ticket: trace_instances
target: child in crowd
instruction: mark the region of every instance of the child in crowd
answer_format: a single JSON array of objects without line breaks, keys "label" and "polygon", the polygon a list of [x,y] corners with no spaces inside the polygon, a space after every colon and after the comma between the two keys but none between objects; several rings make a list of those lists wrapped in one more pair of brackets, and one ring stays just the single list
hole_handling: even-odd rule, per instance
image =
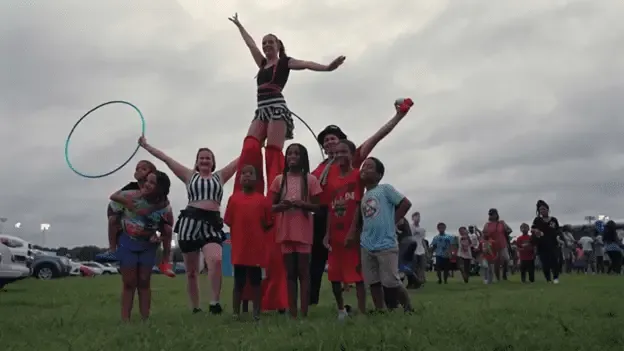
[{"label": "child in crowd", "polygon": [[532,243],[532,239],[529,233],[529,225],[523,222],[520,227],[521,235],[516,240],[517,250],[520,262],[521,282],[526,283],[527,274],[530,283],[533,283],[535,279],[535,249]]},{"label": "child in crowd", "polygon": [[340,141],[336,146],[334,152],[335,172],[330,172],[327,178],[327,183],[324,190],[328,195],[328,214],[327,229],[323,244],[329,249],[327,275],[331,283],[338,310],[338,319],[342,321],[349,313],[344,302],[343,292],[348,284],[355,284],[359,310],[362,314],[366,312],[366,296],[364,283],[360,268],[360,249],[358,243],[348,246],[344,244],[356,214],[359,210],[363,192],[360,170],[352,167],[352,159],[356,149],[355,145],[350,141],[345,139]]},{"label": "child in crowd", "polygon": [[319,195],[322,191],[319,181],[311,174],[307,149],[301,144],[293,143],[286,148],[286,165],[282,174],[276,177],[269,190],[273,205],[273,211],[277,213],[275,222],[277,231],[276,241],[281,244],[284,264],[287,275],[289,311],[292,318],[297,318],[297,291],[300,290],[301,313],[303,317],[307,317],[309,300],[310,265],[311,251],[313,240],[313,219],[311,213],[316,211],[319,207]]},{"label": "child in crowd", "polygon": [[252,292],[253,316],[255,320],[259,320],[262,296],[261,286],[262,278],[262,268],[265,264],[266,258],[263,248],[264,242],[267,238],[266,232],[271,226],[272,220],[271,205],[265,197],[254,190],[257,179],[256,169],[250,165],[246,165],[241,168],[240,181],[243,187],[241,192],[236,192],[229,198],[223,222],[230,227],[232,255],[232,262],[234,271],[233,310],[235,318],[240,317],[242,295],[248,282]]},{"label": "child in crowd", "polygon": [[[362,183],[366,190],[361,202],[360,210],[354,218],[354,221],[347,239],[347,246],[359,242],[361,247],[361,265],[365,283],[369,285],[372,299],[377,311],[384,309],[384,289],[389,296],[388,301],[397,301],[403,306],[405,311],[412,311],[409,294],[401,282],[398,269],[399,251],[395,232],[397,222],[404,217],[411,207],[411,202],[391,185],[387,184],[379,184],[385,172],[384,163],[373,157],[369,157],[363,163],[360,171]],[[357,233],[361,233],[359,237]]]},{"label": "child in crowd", "polygon": [[435,258],[435,269],[438,280],[438,284],[447,284],[450,268],[450,261],[452,249],[452,237],[445,233],[447,227],[445,223],[441,222],[437,224],[437,229],[439,234],[434,237],[431,244],[431,249]]},{"label": "child in crowd", "polygon": [[462,276],[464,282],[467,283],[469,282],[472,258],[472,241],[469,235],[469,233],[466,227],[463,226],[459,228],[459,243],[457,252],[458,262],[458,267]]},{"label": "child in crowd", "polygon": [[492,284],[494,280],[494,266],[497,259],[497,250],[495,250],[495,240],[493,240],[487,232],[484,232],[481,238],[480,243],[480,249],[482,257],[482,264],[483,276],[484,284]]}]

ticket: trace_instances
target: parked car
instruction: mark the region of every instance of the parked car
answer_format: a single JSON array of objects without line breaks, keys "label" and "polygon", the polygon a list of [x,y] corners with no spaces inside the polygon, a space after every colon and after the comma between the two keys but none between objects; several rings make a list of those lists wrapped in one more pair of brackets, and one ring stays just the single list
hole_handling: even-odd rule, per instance
[{"label": "parked car", "polygon": [[69,275],[74,276],[93,277],[97,275],[101,274],[101,271],[97,271],[97,272],[93,269],[87,266],[86,266],[80,262],[70,261],[71,269]]},{"label": "parked car", "polygon": [[21,263],[30,266],[32,263],[34,255],[33,250],[32,244],[18,237],[7,235],[2,234],[0,237],[0,242],[9,248],[15,259],[16,263]]},{"label": "parked car", "polygon": [[47,255],[36,255],[33,261],[32,268],[33,276],[42,280],[46,280],[68,276],[72,270],[72,266],[70,261],[67,257]]},{"label": "parked car", "polygon": [[96,274],[105,274],[103,275],[117,274],[119,273],[117,268],[104,264],[92,261],[87,261],[89,262],[82,262],[82,265],[86,266],[93,269]]},{"label": "parked car", "polygon": [[14,282],[25,278],[30,275],[30,269],[23,264],[18,263],[14,256],[9,247],[1,243],[0,244],[0,289],[4,288],[7,285]]}]

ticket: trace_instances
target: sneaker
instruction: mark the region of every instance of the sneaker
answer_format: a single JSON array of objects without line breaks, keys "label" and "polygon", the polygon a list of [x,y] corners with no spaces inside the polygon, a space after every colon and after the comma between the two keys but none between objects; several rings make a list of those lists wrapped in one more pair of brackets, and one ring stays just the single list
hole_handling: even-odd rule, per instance
[{"label": "sneaker", "polygon": [[559,284],[559,279],[554,279],[553,282],[553,284]]},{"label": "sneaker", "polygon": [[338,313],[338,320],[341,321],[347,318],[348,316],[348,314],[346,310],[339,310]]},{"label": "sneaker", "polygon": [[220,304],[218,303],[214,303],[216,304],[211,304],[209,307],[209,312],[212,314],[216,315],[221,314],[223,310]]},{"label": "sneaker", "polygon": [[347,314],[351,314],[352,310],[352,308],[349,304],[345,304],[344,307],[345,310]]},{"label": "sneaker", "polygon": [[199,308],[193,308],[192,313],[195,314],[201,313],[203,311]]},{"label": "sneaker", "polygon": [[172,265],[169,263],[161,263],[158,267],[159,271],[164,275],[171,278],[174,278],[176,275],[172,268]]},{"label": "sneaker", "polygon": [[116,256],[116,252],[110,250],[96,255],[95,257],[95,261],[101,263],[112,263],[118,261],[118,260]]}]

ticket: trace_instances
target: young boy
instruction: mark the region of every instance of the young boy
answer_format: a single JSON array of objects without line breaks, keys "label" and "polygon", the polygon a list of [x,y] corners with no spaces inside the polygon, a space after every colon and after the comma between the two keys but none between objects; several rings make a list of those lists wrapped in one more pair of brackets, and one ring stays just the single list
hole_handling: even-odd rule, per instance
[{"label": "young boy", "polygon": [[521,281],[526,284],[526,275],[528,274],[529,282],[534,283],[535,265],[534,261],[535,255],[534,247],[531,241],[531,237],[529,234],[529,224],[523,223],[520,227],[521,234],[516,240],[516,244],[520,262]]},{"label": "young boy", "polygon": [[266,263],[266,256],[263,249],[267,231],[271,226],[272,219],[271,204],[264,195],[255,192],[254,188],[256,181],[256,169],[248,164],[242,167],[240,180],[243,186],[243,191],[235,193],[229,198],[223,222],[230,227],[232,254],[232,263],[234,267],[233,310],[235,319],[240,316],[241,303],[243,291],[248,281],[253,293],[253,317],[255,321],[259,319],[262,296],[261,290],[262,274],[262,268]]},{"label": "young boy", "polygon": [[359,238],[361,249],[361,270],[363,274],[365,283],[369,286],[373,302],[377,311],[384,310],[384,286],[390,301],[399,301],[406,311],[412,310],[408,293],[401,283],[398,270],[398,245],[395,233],[396,223],[405,216],[411,206],[410,201],[398,192],[390,184],[379,184],[385,172],[385,167],[378,159],[370,157],[363,162],[360,173],[362,182],[366,190],[361,202],[360,209],[356,215],[346,243],[351,244],[357,242],[357,232],[361,233]]},{"label": "young boy", "polygon": [[435,268],[438,279],[438,284],[442,284],[442,280],[446,285],[449,276],[450,262],[451,255],[452,237],[445,233],[446,227],[445,223],[441,222],[437,224],[437,229],[439,234],[434,237],[431,244],[431,249],[433,252],[436,261]]}]

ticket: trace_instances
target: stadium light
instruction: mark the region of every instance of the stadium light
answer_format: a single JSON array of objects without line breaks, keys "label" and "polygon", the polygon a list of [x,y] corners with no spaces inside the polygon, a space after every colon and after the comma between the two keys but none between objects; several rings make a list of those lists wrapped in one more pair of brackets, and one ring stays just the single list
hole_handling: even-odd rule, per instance
[{"label": "stadium light", "polygon": [[18,223],[15,223],[14,227],[17,229],[20,229],[21,227],[21,222],[16,222]]},{"label": "stadium light", "polygon": [[42,238],[42,246],[45,247],[46,243],[46,237],[45,233],[50,229],[51,225],[47,223],[42,223],[41,222],[40,227]]}]

